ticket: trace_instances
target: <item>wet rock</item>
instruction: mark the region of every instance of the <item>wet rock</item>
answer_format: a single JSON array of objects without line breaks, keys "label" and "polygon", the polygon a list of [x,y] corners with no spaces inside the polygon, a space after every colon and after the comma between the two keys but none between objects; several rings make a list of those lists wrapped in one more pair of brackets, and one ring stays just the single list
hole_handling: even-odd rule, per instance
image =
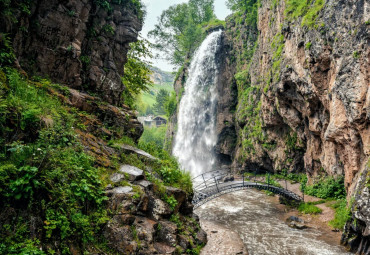
[{"label": "wet rock", "polygon": [[289,227],[297,229],[304,229],[309,228],[304,224],[304,220],[299,218],[295,216],[290,216],[290,217],[286,219],[286,221]]},{"label": "wet rock", "polygon": [[175,208],[174,207],[174,212],[177,212],[179,209],[183,204],[186,200],[187,199],[187,195],[186,192],[180,189],[172,187],[166,186],[166,192],[167,196],[172,196],[177,200],[177,204]]},{"label": "wet rock", "polygon": [[158,160],[158,159],[148,153],[144,151],[129,145],[124,144],[119,147],[122,149],[127,153],[134,153],[141,157],[143,157],[147,159],[154,160]]},{"label": "wet rock", "polygon": [[122,165],[119,170],[119,172],[123,173],[123,174],[127,175],[128,179],[128,180],[132,181],[136,181],[144,178],[143,172],[144,171],[136,167],[129,165]]}]

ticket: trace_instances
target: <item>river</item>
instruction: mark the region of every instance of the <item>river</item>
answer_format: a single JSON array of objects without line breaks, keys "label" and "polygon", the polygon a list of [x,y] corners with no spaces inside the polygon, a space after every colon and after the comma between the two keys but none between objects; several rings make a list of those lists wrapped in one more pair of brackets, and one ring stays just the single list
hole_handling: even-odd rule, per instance
[{"label": "river", "polygon": [[[330,255],[353,254],[346,252],[345,248],[338,244],[338,240],[334,240],[329,233],[325,233],[317,229],[311,228],[299,230],[288,227],[284,220],[286,216],[285,212],[277,207],[276,199],[270,197],[259,191],[250,189],[235,192],[223,195],[197,208],[195,212],[199,215],[202,224],[206,223],[208,224],[213,223],[214,228],[213,232],[218,231],[217,226],[221,226],[238,235],[244,246],[250,255]],[[242,252],[221,252],[222,248],[219,252],[203,252],[204,255],[213,254],[221,255],[232,254],[246,254]],[[204,250],[212,251],[212,247],[206,247]],[[215,243],[222,246],[222,240],[220,240]],[[230,245],[226,242],[225,245]]]}]

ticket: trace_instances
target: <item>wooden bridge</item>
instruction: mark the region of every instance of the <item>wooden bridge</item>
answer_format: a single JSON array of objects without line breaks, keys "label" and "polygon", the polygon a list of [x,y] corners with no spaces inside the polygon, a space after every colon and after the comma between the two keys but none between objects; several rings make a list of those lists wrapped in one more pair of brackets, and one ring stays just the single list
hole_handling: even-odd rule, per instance
[{"label": "wooden bridge", "polygon": [[239,190],[251,188],[255,188],[259,190],[264,190],[272,192],[281,196],[287,199],[299,202],[304,200],[302,197],[291,191],[285,188],[279,187],[274,186],[270,184],[270,179],[268,174],[267,182],[256,181],[256,174],[254,177],[254,181],[245,178],[244,173],[243,172],[239,178],[235,178],[234,175],[230,174],[230,170],[217,170],[205,173],[204,173],[194,178],[193,177],[194,193],[193,201],[194,209],[205,203],[221,195]]}]

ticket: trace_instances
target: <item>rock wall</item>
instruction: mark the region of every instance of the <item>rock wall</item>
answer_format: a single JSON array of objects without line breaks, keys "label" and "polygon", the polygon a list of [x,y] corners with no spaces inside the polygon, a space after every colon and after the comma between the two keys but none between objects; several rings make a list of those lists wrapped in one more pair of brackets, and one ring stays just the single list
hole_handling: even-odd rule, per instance
[{"label": "rock wall", "polygon": [[29,13],[14,11],[14,18],[18,23],[7,22],[7,18],[3,17],[0,26],[0,31],[11,34],[13,39],[13,46],[19,65],[31,75],[47,76],[54,82],[65,84],[75,89],[84,90],[98,94],[107,102],[118,106],[122,101],[121,94],[124,88],[120,78],[124,73],[124,65],[127,60],[127,54],[129,47],[129,43],[136,41],[142,26],[139,9],[129,1],[105,1],[109,4],[105,6],[98,1],[90,0],[71,0],[61,1],[53,0],[49,1],[38,0],[32,2],[29,7]]},{"label": "rock wall", "polygon": [[[352,244],[351,249],[358,250],[359,254],[368,254],[369,238],[369,214],[365,180],[367,175],[366,164],[370,155],[370,40],[369,31],[370,7],[367,1],[355,0],[343,1],[327,0],[322,9],[315,13],[316,17],[310,25],[302,25],[303,17],[291,18],[287,12],[287,1],[262,0],[258,12],[257,30],[258,38],[251,36],[254,32],[253,26],[247,24],[247,19],[240,21],[240,17],[228,17],[226,35],[230,42],[232,49],[230,58],[236,60],[230,63],[238,86],[238,105],[234,116],[238,141],[233,154],[233,165],[254,170],[300,172],[307,172],[310,181],[318,175],[344,176],[349,198],[355,195],[353,210],[357,225],[347,225],[347,237],[342,241],[346,244]],[[250,46],[257,42],[253,50]],[[244,59],[247,63],[239,64]]]}]

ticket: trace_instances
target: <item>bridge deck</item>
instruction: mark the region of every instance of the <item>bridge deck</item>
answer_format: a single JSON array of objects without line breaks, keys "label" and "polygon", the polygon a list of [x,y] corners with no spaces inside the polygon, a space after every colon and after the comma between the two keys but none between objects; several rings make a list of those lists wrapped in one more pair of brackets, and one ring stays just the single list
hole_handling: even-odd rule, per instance
[{"label": "bridge deck", "polygon": [[291,191],[280,187],[276,187],[268,184],[248,181],[239,180],[229,181],[221,181],[221,178],[217,178],[214,176],[206,180],[202,174],[201,176],[203,181],[194,188],[194,192],[193,203],[195,208],[223,194],[231,192],[238,190],[250,188],[255,188],[261,190],[266,190],[282,196],[287,199],[297,201],[303,201],[302,197]]}]

